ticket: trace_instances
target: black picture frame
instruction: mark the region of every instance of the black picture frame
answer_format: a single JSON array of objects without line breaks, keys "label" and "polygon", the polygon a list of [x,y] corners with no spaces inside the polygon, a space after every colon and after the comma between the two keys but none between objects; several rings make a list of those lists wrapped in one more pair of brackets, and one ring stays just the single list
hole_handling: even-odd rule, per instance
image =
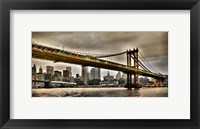
[{"label": "black picture frame", "polygon": [[[0,67],[0,127],[3,129],[31,129],[40,128],[38,129],[55,128],[80,129],[84,129],[88,128],[93,129],[111,128],[120,129],[200,129],[200,97],[199,78],[200,68],[199,70],[200,60],[199,58],[200,52],[197,51],[200,50],[200,4],[199,0],[0,0]],[[71,10],[79,9],[86,10],[84,9],[94,10],[92,9],[103,10],[190,10],[190,14],[191,30],[190,34],[191,40],[190,46],[191,56],[190,67],[191,75],[190,79],[191,81],[191,97],[191,120],[184,120],[179,119],[175,120],[147,120],[149,119],[141,120],[104,120],[100,119],[72,120],[40,120],[10,119],[10,10],[54,10],[73,9]]]}]

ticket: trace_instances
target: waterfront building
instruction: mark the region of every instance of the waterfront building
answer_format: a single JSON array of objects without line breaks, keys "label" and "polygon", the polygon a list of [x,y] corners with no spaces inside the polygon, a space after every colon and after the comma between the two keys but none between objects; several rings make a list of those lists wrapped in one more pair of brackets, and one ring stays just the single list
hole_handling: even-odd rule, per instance
[{"label": "waterfront building", "polygon": [[110,85],[110,86],[114,85],[118,85],[120,83],[118,81],[114,80],[110,81],[103,81],[99,83],[102,85]]},{"label": "waterfront building", "polygon": [[101,80],[100,79],[100,68],[92,68],[90,71],[89,82],[88,80],[88,85],[99,85]]},{"label": "waterfront building", "polygon": [[[110,75],[109,70],[106,76],[104,76],[104,80],[99,84],[104,85],[118,85],[119,84],[119,80],[115,80],[114,77],[115,76]],[[120,83],[122,83],[121,81]]]},{"label": "waterfront building", "polygon": [[72,76],[72,74],[71,67],[66,67],[66,69],[69,73],[69,78],[73,77]]},{"label": "waterfront building", "polygon": [[36,73],[37,71],[35,63],[34,66],[32,68],[32,73]]},{"label": "waterfront building", "polygon": [[95,68],[95,78],[97,79],[101,79],[101,73],[100,68]]},{"label": "waterfront building", "polygon": [[51,74],[51,76],[53,76],[54,68],[53,66],[46,66],[46,70],[47,74]]},{"label": "waterfront building", "polygon": [[90,71],[90,77],[89,78],[90,80],[95,79],[95,68],[92,68]]},{"label": "waterfront building", "polygon": [[125,80],[127,79],[127,74],[125,73],[122,74],[122,79]]},{"label": "waterfront building", "polygon": [[40,65],[39,73],[42,74],[43,72],[43,70]]},{"label": "waterfront building", "polygon": [[[45,85],[45,83],[43,82],[38,82],[40,81],[47,81],[51,82],[51,78],[52,80],[51,75],[52,74],[40,73],[35,73],[34,75],[33,73],[32,80],[40,80],[37,82],[33,82],[32,85],[32,87],[44,87]],[[50,84],[51,86],[51,83]]]},{"label": "waterfront building", "polygon": [[54,71],[54,75],[57,77],[61,77],[62,75],[63,74],[59,71]]},{"label": "waterfront building", "polygon": [[[45,79],[45,78],[44,74],[40,73],[33,73],[32,76],[32,80],[37,80],[44,81]],[[35,86],[39,87],[43,87],[44,85],[44,83],[42,82],[33,82],[32,87],[37,87]]]},{"label": "waterfront building", "polygon": [[116,80],[120,80],[122,77],[121,73],[119,71],[116,75]]},{"label": "waterfront building", "polygon": [[88,67],[86,66],[82,66],[82,76],[84,84],[85,85],[87,85],[88,77]]},{"label": "waterfront building", "polygon": [[69,79],[70,78],[70,74],[69,76],[70,72],[67,70],[63,70],[63,79]]},{"label": "waterfront building", "polygon": [[52,78],[53,81],[61,81],[62,79],[62,73],[59,71],[54,71],[54,74]]},{"label": "waterfront building", "polygon": [[111,76],[108,70],[107,76],[104,76],[104,80],[107,81],[109,81],[114,80],[114,76]]},{"label": "waterfront building", "polygon": [[90,74],[88,70],[87,75],[87,80],[89,80],[89,79]]},{"label": "waterfront building", "polygon": [[100,68],[93,68],[90,70],[90,74],[89,78],[90,80],[95,79],[100,79]]}]

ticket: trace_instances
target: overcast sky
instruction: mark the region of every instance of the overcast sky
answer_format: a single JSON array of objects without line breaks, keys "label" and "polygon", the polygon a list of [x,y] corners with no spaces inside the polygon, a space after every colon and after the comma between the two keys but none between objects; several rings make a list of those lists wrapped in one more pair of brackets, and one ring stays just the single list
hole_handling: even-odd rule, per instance
[{"label": "overcast sky", "polygon": [[[32,32],[32,42],[39,44],[57,48],[67,50],[86,53],[95,54],[106,54],[117,53],[125,51],[128,49],[132,49],[138,47],[140,51],[153,67],[155,67],[160,73],[164,74],[168,74],[168,32]],[[40,65],[42,67],[44,72],[46,72],[46,66],[49,65],[56,67],[53,69],[62,71],[67,66],[72,66],[72,72],[73,76],[78,73],[79,75],[81,72],[81,66],[77,65],[65,63],[54,63],[51,61],[37,60],[39,59],[32,59],[32,65],[36,63],[37,69]],[[109,58],[108,60],[116,62],[123,64],[126,64],[126,56],[125,54],[121,56]],[[108,70],[102,70],[102,77],[106,75]],[[117,71],[113,71],[109,70],[111,74],[115,75]]]}]

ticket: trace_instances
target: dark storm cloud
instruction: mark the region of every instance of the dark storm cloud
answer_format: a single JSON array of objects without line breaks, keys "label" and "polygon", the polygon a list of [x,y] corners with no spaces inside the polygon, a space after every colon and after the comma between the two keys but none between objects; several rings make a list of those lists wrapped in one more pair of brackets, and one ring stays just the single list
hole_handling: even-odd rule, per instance
[{"label": "dark storm cloud", "polygon": [[60,47],[64,46],[67,49],[74,49],[82,51],[90,50],[95,52],[97,51],[105,53],[106,51],[107,53],[109,49],[112,50],[108,52],[116,52],[123,51],[124,51],[131,48],[138,47],[148,56],[156,56],[155,54],[155,50],[159,52],[158,56],[162,56],[163,54],[167,54],[167,37],[168,39],[167,33],[161,32],[97,32],[99,33],[91,32],[76,32],[72,33],[58,32],[53,33],[49,32],[33,32],[32,38],[34,42]]},{"label": "dark storm cloud", "polygon": [[149,62],[153,67],[155,69],[154,72],[155,70],[161,72],[159,73],[164,73],[168,72],[168,58],[166,57],[162,57],[158,58],[150,59]]},{"label": "dark storm cloud", "polygon": [[[166,73],[167,73],[168,65],[168,33],[166,32],[33,32],[32,35],[32,41],[36,43],[45,45],[55,47],[62,49],[64,45],[64,50],[68,50],[87,53],[103,54],[107,54],[122,52],[127,50],[128,49],[132,49],[136,47],[138,47],[143,56],[147,58],[147,60],[156,62],[157,63],[152,63],[161,69]],[[126,57],[124,56],[120,56],[116,59],[123,63],[127,62],[126,61]]]}]

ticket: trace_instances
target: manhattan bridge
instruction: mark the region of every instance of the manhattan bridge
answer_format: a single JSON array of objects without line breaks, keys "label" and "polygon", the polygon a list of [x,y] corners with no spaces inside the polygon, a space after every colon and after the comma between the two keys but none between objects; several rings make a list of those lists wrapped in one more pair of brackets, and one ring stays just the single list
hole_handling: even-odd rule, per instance
[{"label": "manhattan bridge", "polygon": [[[155,78],[159,85],[162,85],[163,82],[166,77],[167,76],[163,75],[152,66],[143,55],[139,50],[138,48],[130,49],[123,52],[110,54],[92,54],[77,52],[68,51],[55,48],[41,45],[34,43],[32,43],[32,58],[47,60],[51,61],[56,62],[70,63],[85,66],[90,66],[94,67],[107,69],[119,71],[123,72],[127,74],[127,82],[125,86],[125,87],[129,89],[134,88],[140,88],[139,79],[139,75]],[[106,60],[106,58],[115,57],[120,56],[126,54],[127,61],[127,65],[122,64],[117,62]],[[132,74],[134,77],[133,81],[132,79]]]}]

